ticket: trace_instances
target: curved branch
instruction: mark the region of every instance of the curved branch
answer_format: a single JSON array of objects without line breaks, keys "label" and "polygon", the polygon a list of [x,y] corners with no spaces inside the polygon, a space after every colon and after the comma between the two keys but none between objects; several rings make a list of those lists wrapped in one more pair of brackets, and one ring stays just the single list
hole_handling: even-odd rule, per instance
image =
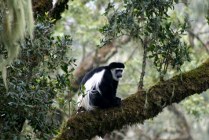
[{"label": "curved branch", "polygon": [[[102,136],[107,133],[112,131],[115,129],[119,129],[123,127],[121,126],[128,125],[138,123],[142,123],[147,119],[154,117],[161,112],[164,107],[173,103],[177,103],[181,101],[187,97],[192,95],[196,93],[201,93],[209,88],[209,58],[206,62],[197,68],[181,75],[178,75],[168,80],[161,82],[154,86],[150,88],[147,92],[139,91],[122,101],[122,106],[119,108],[113,108],[106,110],[98,110],[91,112],[87,112],[81,113],[70,118],[69,119],[59,136],[54,139],[59,140],[69,140],[88,139],[96,135]],[[146,109],[144,106],[146,93],[148,102]]]}]

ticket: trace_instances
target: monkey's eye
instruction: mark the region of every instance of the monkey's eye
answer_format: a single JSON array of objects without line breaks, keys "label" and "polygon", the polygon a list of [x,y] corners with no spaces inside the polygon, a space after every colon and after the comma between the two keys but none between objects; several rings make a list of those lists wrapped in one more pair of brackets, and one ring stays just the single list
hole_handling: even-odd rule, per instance
[{"label": "monkey's eye", "polygon": [[116,70],[116,73],[122,73],[123,70]]}]

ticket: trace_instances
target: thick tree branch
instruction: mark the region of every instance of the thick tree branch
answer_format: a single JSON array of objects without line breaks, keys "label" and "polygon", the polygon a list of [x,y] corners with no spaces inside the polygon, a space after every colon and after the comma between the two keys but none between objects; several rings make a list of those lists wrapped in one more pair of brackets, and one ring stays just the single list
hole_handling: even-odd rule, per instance
[{"label": "thick tree branch", "polygon": [[50,17],[56,20],[56,21],[60,19],[61,17],[62,12],[64,12],[65,8],[66,10],[68,6],[67,4],[69,0],[57,0],[56,4],[55,4],[53,8],[52,1],[53,0],[32,0],[33,10],[35,18],[37,15],[41,15],[41,16],[45,15],[46,12],[49,12]]},{"label": "thick tree branch", "polygon": [[51,11],[49,10],[53,8],[52,1],[53,0],[32,0],[32,4],[33,8],[34,16],[37,17],[37,15],[41,15],[41,16],[45,15],[46,12]]},{"label": "thick tree branch", "polygon": [[[50,16],[55,19],[58,20],[62,17],[61,16],[62,12],[66,11],[64,10],[68,8],[68,4],[67,6],[69,0],[57,0],[56,5],[55,3],[54,9],[53,7],[50,11]],[[86,0],[82,0],[82,3],[84,4],[90,1]]]},{"label": "thick tree branch", "polygon": [[[69,140],[88,139],[96,135],[102,136],[107,133],[112,131],[115,129],[119,129],[125,125],[129,125],[137,123],[141,123],[145,120],[154,117],[161,112],[163,108],[173,103],[177,103],[181,101],[187,97],[192,95],[196,93],[201,93],[209,88],[209,58],[206,62],[197,68],[181,75],[176,76],[168,80],[159,83],[148,90],[147,93],[139,91],[129,97],[122,102],[122,106],[119,108],[113,108],[106,110],[98,110],[91,112],[85,112],[74,116],[70,118],[63,129],[61,133],[55,140]],[[146,93],[148,98],[148,105],[144,108]]]}]

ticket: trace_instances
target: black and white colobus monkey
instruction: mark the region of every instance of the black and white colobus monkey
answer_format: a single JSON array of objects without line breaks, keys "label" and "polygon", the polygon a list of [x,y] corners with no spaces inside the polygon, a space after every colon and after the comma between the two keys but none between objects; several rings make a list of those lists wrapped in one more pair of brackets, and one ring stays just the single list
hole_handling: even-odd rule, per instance
[{"label": "black and white colobus monkey", "polygon": [[118,85],[119,80],[122,76],[123,70],[125,67],[123,63],[118,62],[114,62],[106,66],[104,66],[96,68],[87,73],[84,77],[81,82],[81,86],[84,86],[84,95],[81,95],[78,99],[78,112],[84,110],[88,111],[93,110],[96,108],[107,108],[111,107],[120,106],[121,102],[121,98],[116,97],[116,93]]}]

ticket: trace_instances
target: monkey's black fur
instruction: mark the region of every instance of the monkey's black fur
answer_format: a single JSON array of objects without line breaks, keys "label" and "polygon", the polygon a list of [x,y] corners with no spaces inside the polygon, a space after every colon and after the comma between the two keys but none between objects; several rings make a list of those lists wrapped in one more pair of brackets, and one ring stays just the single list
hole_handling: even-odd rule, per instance
[{"label": "monkey's black fur", "polygon": [[[91,79],[94,75],[95,74],[103,74],[101,79],[100,80],[98,85],[91,85],[91,90],[86,94],[89,94],[89,105],[92,106],[100,108],[107,108],[111,107],[120,106],[121,104],[121,99],[117,97],[116,96],[117,89],[118,85],[118,80],[116,80],[113,78],[113,74],[115,74],[119,80],[120,77],[122,77],[122,69],[125,67],[123,63],[115,62],[114,62],[106,66],[104,66],[96,68],[87,73],[84,77],[81,82],[81,85],[85,85],[86,82]],[[114,69],[116,69],[115,72],[116,73],[114,73],[110,71]],[[120,73],[120,76],[117,75],[117,73]],[[105,72],[102,72],[103,71]]]}]

